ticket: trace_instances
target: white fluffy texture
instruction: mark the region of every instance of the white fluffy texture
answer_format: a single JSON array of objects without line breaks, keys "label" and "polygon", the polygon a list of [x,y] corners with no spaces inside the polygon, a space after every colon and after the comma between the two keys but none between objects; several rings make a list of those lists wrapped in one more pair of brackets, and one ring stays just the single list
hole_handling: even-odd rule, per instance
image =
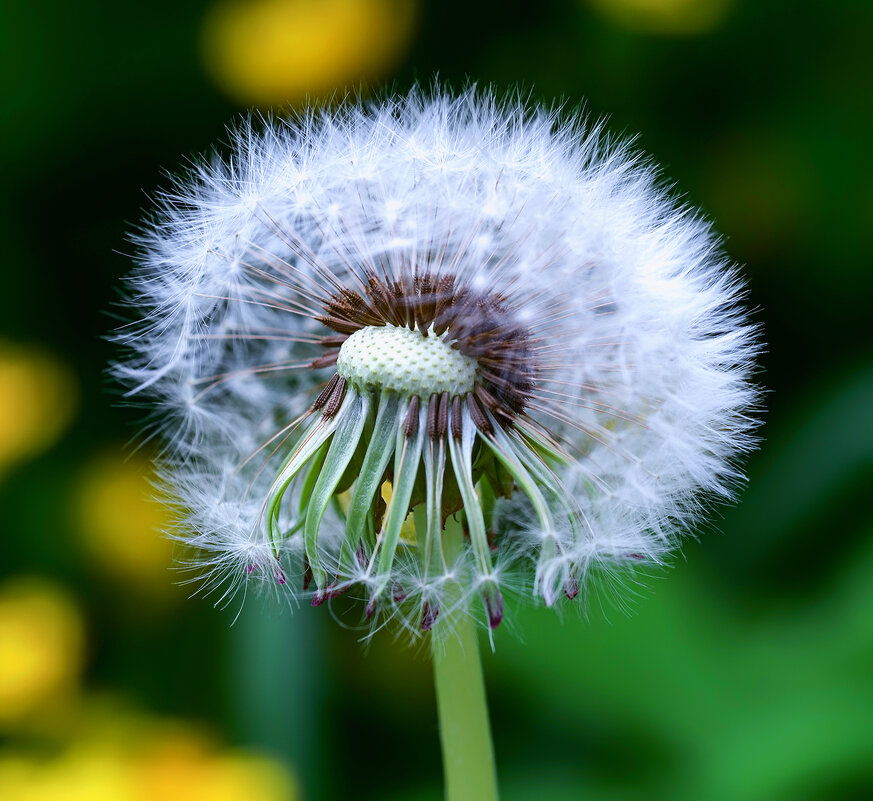
[{"label": "white fluffy texture", "polygon": [[[314,336],[331,333],[300,311],[311,304],[287,281],[285,263],[312,282],[358,288],[361,265],[378,264],[394,277],[414,271],[427,255],[476,290],[500,292],[529,329],[541,363],[529,413],[563,442],[575,461],[562,478],[583,514],[588,537],[577,543],[568,533],[564,548],[528,585],[535,588],[596,567],[663,561],[709,499],[728,496],[739,475],[732,460],[749,446],[755,392],[748,379],[756,349],[755,333],[738,305],[742,289],[708,224],[657,187],[654,168],[625,147],[609,143],[599,127],[560,122],[555,114],[470,92],[458,97],[415,93],[398,101],[315,113],[286,122],[242,123],[233,133],[232,155],[201,164],[162,197],[159,213],[141,236],[141,265],[130,279],[130,305],[141,317],[118,336],[130,353],[115,369],[134,394],[148,397],[165,440],[164,473],[183,511],[179,529],[201,552],[203,571],[213,579],[283,581],[258,521],[269,485],[291,442],[283,434],[249,458],[308,405],[330,372],[302,367],[322,351],[310,343]],[[533,515],[522,509],[502,516],[513,521],[503,550],[533,574],[542,538]],[[410,558],[404,581],[421,583]]]}]

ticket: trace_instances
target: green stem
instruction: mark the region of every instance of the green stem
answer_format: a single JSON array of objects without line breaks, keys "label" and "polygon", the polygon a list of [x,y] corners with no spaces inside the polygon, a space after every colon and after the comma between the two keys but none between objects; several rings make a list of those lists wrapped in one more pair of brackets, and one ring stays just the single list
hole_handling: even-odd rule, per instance
[{"label": "green stem", "polygon": [[[461,609],[452,610],[461,598],[461,588],[455,585],[446,596],[446,603],[432,635],[432,650],[446,789],[446,801],[494,801],[498,799],[495,765],[476,627],[472,619]],[[447,520],[442,537],[448,563],[452,564],[464,548],[462,526],[452,517]]]}]

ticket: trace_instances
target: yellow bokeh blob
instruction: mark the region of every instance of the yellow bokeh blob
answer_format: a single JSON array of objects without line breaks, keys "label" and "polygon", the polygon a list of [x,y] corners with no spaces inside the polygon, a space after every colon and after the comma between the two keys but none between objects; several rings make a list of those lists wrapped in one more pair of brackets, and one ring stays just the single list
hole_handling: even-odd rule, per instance
[{"label": "yellow bokeh blob", "polygon": [[36,455],[50,447],[69,425],[78,404],[78,387],[71,370],[50,354],[38,348],[13,344],[0,341],[0,476],[9,467],[20,460]]},{"label": "yellow bokeh blob", "polygon": [[308,99],[328,96],[347,87],[383,77],[397,64],[410,44],[417,15],[418,0],[217,0],[205,19],[203,34],[204,57],[207,70],[222,89],[243,105],[268,106],[298,104]]},{"label": "yellow bokeh blob", "polygon": [[724,19],[731,5],[731,0],[588,0],[589,5],[602,15],[632,30],[648,33],[664,35],[696,35],[711,31]]},{"label": "yellow bokeh blob", "polygon": [[165,724],[139,725],[132,730],[122,718],[114,728],[99,736],[86,734],[78,736],[68,749],[48,760],[25,754],[0,755],[0,797],[5,801],[252,801],[297,801],[299,793],[293,778],[283,766],[265,757],[215,748],[193,729]]},{"label": "yellow bokeh blob", "polygon": [[150,461],[140,456],[125,458],[122,448],[118,448],[99,456],[84,468],[75,495],[75,523],[82,543],[93,564],[106,575],[125,582],[129,589],[162,593],[173,592],[174,580],[168,568],[173,564],[174,544],[163,534],[170,522],[165,506],[153,498],[155,491],[150,480],[153,476]]},{"label": "yellow bokeh blob", "polygon": [[202,743],[191,737],[168,737],[161,741],[157,741],[137,760],[134,772],[136,783],[141,790],[142,801],[247,801],[251,798],[290,801],[298,796],[290,776],[280,765],[269,759],[255,755],[236,752],[213,753]]},{"label": "yellow bokeh blob", "polygon": [[14,579],[0,585],[0,727],[6,728],[51,709],[55,711],[76,692],[83,662],[84,646],[84,623],[76,605],[59,587],[39,579]]}]

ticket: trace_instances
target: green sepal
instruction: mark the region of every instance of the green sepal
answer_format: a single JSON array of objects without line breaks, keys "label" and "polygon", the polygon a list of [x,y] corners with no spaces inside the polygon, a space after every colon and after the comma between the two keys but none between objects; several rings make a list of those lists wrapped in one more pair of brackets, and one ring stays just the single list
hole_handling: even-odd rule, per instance
[{"label": "green sepal", "polygon": [[335,490],[336,496],[350,489],[361,474],[363,462],[372,437],[374,425],[374,404],[371,397],[365,417],[363,432],[359,440],[358,445]]},{"label": "green sepal", "polygon": [[584,520],[585,516],[575,499],[570,493],[566,492],[562,482],[553,469],[561,466],[564,462],[556,461],[558,453],[550,450],[554,457],[552,465],[544,461],[538,451],[532,450],[530,446],[531,440],[521,432],[516,430],[513,435],[507,435],[507,440],[514,440],[516,444],[516,452],[520,458],[526,465],[534,477],[548,492],[564,510],[575,540],[579,541],[582,531],[580,527],[580,521]]},{"label": "green sepal", "polygon": [[569,465],[574,461],[571,456],[564,451],[558,443],[544,432],[539,430],[528,421],[516,420],[514,429],[518,436],[523,439],[528,448],[538,455],[546,465],[552,468]]},{"label": "green sepal", "polygon": [[289,485],[302,468],[308,463],[333,434],[342,415],[347,406],[347,397],[337,415],[328,420],[321,418],[317,420],[308,428],[284,463],[269,492],[264,511],[268,533],[274,555],[278,558],[280,554],[278,544],[285,536],[278,526],[280,505]]},{"label": "green sepal", "polygon": [[406,440],[403,428],[398,427],[395,450],[394,479],[391,498],[386,514],[383,529],[379,536],[381,543],[377,571],[378,581],[372,597],[377,598],[389,582],[395,554],[399,541],[401,529],[409,511],[409,506],[420,463],[424,435],[423,426],[419,425],[415,434]]},{"label": "green sepal", "polygon": [[282,533],[282,538],[287,540],[299,531],[304,525],[307,505],[325,457],[327,450],[327,443],[324,443],[309,463],[309,469],[308,469],[301,488],[301,493],[298,505],[298,511],[297,518],[293,525]]},{"label": "green sepal", "polygon": [[345,537],[341,551],[340,562],[342,569],[347,571],[352,568],[357,546],[365,532],[365,527],[368,519],[372,528],[372,508],[374,499],[380,488],[395,448],[396,432],[401,425],[403,412],[399,397],[394,393],[383,393],[373,429],[353,492],[346,518]]},{"label": "green sepal", "polygon": [[480,571],[483,576],[491,575],[492,571],[491,559],[483,513],[473,480],[472,455],[475,428],[468,413],[464,415],[461,441],[456,441],[453,436],[448,437],[451,460],[464,505],[464,509],[472,547]]},{"label": "green sepal", "polygon": [[[323,465],[328,449],[328,443],[325,442],[311,460],[302,484],[298,507],[298,514],[301,520],[305,520],[306,513],[312,493]],[[299,524],[295,524],[295,531],[299,528]]]},{"label": "green sepal", "polygon": [[501,429],[496,427],[492,438],[483,439],[493,451],[496,457],[518,486],[530,499],[541,525],[548,531],[552,531],[554,526],[550,510],[539,488],[518,453],[514,444]]},{"label": "green sepal", "polygon": [[[550,510],[535,480],[528,470],[528,466],[532,466],[537,474],[546,480],[544,482],[551,495],[555,496],[567,512],[574,535],[578,536],[578,524],[567,503],[562,497],[559,489],[555,489],[557,478],[547,466],[538,461],[537,456],[530,451],[524,442],[516,442],[504,432],[495,430],[493,440],[486,440],[507,470],[512,473],[520,488],[529,498],[544,530],[544,535],[539,555],[537,572],[553,558],[561,547]],[[553,604],[557,594],[552,592],[552,587],[543,587],[542,591],[548,605]]]},{"label": "green sepal", "polygon": [[485,522],[486,531],[490,537],[493,533],[494,528],[493,521],[495,508],[497,500],[497,494],[492,486],[490,476],[485,473],[476,485],[482,510],[483,518]]},{"label": "green sepal", "polygon": [[325,511],[344,472],[356,449],[362,433],[370,401],[368,396],[355,395],[351,403],[345,410],[335,432],[308,504],[304,529],[304,544],[307,557],[318,589],[322,589],[326,583],[326,575],[321,565],[318,550],[318,533]]},{"label": "green sepal", "polygon": [[[447,567],[442,542],[441,534],[443,527],[443,489],[446,467],[445,439],[436,440],[429,439],[425,460],[426,501],[425,506],[426,513],[424,522],[426,534],[423,542],[418,540],[422,551],[425,577],[430,576],[430,565],[436,551],[439,555],[441,568],[445,571]],[[420,524],[418,510],[420,506],[416,508],[416,531],[419,538]]]}]

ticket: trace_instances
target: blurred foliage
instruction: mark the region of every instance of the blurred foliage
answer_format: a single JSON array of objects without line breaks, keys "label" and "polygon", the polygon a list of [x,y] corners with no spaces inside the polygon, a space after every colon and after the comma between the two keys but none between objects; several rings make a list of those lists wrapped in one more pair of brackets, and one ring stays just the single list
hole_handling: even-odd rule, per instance
[{"label": "blurred foliage", "polygon": [[[685,195],[712,215],[749,280],[750,302],[769,342],[761,378],[769,393],[763,448],[751,459],[749,490],[670,570],[638,585],[590,596],[586,615],[559,620],[541,610],[512,609],[486,665],[504,798],[606,799],[854,801],[873,797],[873,610],[868,589],[873,539],[873,340],[870,329],[873,182],[870,42],[873,7],[867,0],[797,3],[781,0],[568,0],[417,3],[412,0],[203,0],[193,1],[6,4],[0,29],[4,198],[0,228],[4,249],[0,320],[0,460],[3,551],[0,573],[0,797],[15,799],[235,799],[439,798],[440,763],[428,659],[381,637],[365,647],[331,619],[330,608],[289,612],[264,599],[212,609],[215,598],[182,601],[167,542],[149,535],[163,514],[151,501],[146,453],[119,444],[131,439],[142,412],[108,391],[101,374],[113,351],[102,338],[116,322],[114,301],[133,248],[126,240],[167,168],[208,147],[246,104],[278,109],[306,98],[409,86],[415,79],[514,87],[548,103],[557,98],[637,140]],[[634,596],[629,614],[608,603],[617,594]]]}]

